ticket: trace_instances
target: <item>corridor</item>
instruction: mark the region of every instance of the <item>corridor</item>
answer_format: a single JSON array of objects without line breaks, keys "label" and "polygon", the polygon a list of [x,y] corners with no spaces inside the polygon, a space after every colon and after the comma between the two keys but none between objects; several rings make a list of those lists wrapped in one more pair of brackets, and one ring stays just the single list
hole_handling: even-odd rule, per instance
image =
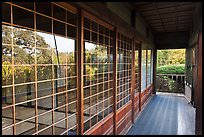
[{"label": "corridor", "polygon": [[130,135],[195,135],[195,110],[190,103],[189,105],[188,102],[183,95],[178,94],[164,93],[158,92],[156,95],[151,98],[149,102],[138,117],[133,125],[127,134]]}]

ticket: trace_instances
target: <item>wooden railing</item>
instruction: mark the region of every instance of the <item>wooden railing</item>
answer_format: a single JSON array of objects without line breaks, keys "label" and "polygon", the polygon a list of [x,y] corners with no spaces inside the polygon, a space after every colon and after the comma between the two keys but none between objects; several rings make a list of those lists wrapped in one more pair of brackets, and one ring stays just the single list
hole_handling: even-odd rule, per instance
[{"label": "wooden railing", "polygon": [[185,75],[179,74],[157,74],[156,80],[157,84],[156,82],[157,91],[162,92],[178,93],[184,93],[185,91],[185,85],[184,83],[185,79]]}]

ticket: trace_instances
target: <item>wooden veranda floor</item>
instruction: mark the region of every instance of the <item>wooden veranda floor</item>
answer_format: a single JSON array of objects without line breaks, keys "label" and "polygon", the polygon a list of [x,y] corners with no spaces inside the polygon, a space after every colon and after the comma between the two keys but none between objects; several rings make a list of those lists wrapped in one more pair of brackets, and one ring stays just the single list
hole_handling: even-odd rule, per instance
[{"label": "wooden veranda floor", "polygon": [[158,93],[151,98],[149,102],[142,111],[136,120],[134,124],[128,132],[127,135],[195,135],[195,108],[193,108],[191,104],[189,104],[185,97],[179,94],[163,93],[158,92]]}]

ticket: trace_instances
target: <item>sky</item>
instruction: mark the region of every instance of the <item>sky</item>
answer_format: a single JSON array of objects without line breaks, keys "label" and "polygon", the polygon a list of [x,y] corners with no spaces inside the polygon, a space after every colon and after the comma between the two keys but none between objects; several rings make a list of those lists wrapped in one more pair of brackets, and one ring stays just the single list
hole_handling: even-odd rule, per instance
[{"label": "sky", "polygon": [[[57,48],[59,52],[73,52],[75,47],[75,40],[68,38],[66,38],[55,35],[56,42],[57,44]],[[40,32],[37,32],[37,34],[41,36],[45,39],[46,43],[50,45],[53,48],[55,48],[54,36],[53,35]],[[90,50],[91,49],[95,48],[94,44],[86,42],[85,41],[85,45],[86,49]]]},{"label": "sky", "polygon": [[[58,36],[55,35],[56,42],[58,51],[61,52],[73,52],[75,47],[75,40],[62,37]],[[53,35],[40,32],[37,32],[38,35],[42,36],[45,40],[47,44],[48,44],[53,48],[55,48],[55,44],[54,37]]]}]

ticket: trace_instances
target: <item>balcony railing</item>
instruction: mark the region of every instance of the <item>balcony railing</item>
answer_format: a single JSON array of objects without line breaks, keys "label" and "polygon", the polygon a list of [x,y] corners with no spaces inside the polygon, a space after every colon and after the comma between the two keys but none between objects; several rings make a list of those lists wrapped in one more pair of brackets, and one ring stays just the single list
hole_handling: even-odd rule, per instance
[{"label": "balcony railing", "polygon": [[157,74],[156,80],[157,84],[156,82],[157,91],[162,92],[178,93],[184,93],[185,89],[185,85],[184,83],[185,79],[185,75],[183,74],[184,75],[180,74]]}]

